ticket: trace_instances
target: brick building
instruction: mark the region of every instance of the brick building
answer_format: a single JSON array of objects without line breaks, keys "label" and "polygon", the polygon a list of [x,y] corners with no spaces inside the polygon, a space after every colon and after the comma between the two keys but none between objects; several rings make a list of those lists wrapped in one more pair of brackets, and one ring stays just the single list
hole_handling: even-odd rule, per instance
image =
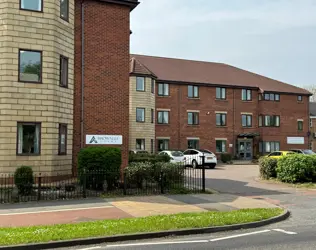
[{"label": "brick building", "polygon": [[32,166],[35,172],[52,172],[65,175],[72,174],[80,148],[86,146],[85,136],[89,134],[94,135],[120,135],[123,139],[121,145],[124,164],[127,164],[129,131],[128,127],[129,63],[130,11],[139,4],[136,0],[0,0],[0,159],[0,173],[12,173],[17,166],[26,165]]},{"label": "brick building", "polygon": [[310,116],[310,136],[309,141],[310,139],[309,149],[316,151],[316,102],[310,102],[309,106]]},{"label": "brick building", "polygon": [[[131,55],[130,84],[130,135],[130,149],[144,149],[148,151],[169,149],[205,148],[217,153],[228,152],[233,154],[242,159],[250,159],[255,155],[268,153],[275,150],[285,150],[291,148],[307,148],[309,141],[309,92],[300,88],[224,64],[138,55]],[[155,131],[151,130],[155,124]]]}]

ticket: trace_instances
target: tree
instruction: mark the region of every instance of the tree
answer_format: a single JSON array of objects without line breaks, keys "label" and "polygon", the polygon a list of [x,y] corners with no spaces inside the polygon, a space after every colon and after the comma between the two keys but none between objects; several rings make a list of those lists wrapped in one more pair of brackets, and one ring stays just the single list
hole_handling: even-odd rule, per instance
[{"label": "tree", "polygon": [[308,85],[303,88],[305,89],[312,93],[313,94],[310,98],[310,102],[316,102],[316,85]]}]

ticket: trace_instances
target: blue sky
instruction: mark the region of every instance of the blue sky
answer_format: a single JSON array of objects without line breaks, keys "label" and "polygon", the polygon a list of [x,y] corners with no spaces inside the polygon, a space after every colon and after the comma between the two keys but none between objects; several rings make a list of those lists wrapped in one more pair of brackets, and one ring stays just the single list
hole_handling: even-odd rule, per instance
[{"label": "blue sky", "polygon": [[133,32],[131,39],[131,52],[150,55],[219,62],[223,62],[298,86],[316,85],[316,0],[141,0],[140,5],[131,13],[131,28]]}]

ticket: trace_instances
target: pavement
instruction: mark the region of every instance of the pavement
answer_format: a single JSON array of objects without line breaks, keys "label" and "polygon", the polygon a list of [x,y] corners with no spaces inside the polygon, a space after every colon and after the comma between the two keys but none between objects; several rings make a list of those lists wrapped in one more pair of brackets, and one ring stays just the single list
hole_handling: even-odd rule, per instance
[{"label": "pavement", "polygon": [[89,221],[108,219],[133,218],[157,215],[193,212],[220,211],[230,211],[245,208],[271,208],[276,207],[275,205],[263,200],[259,200],[251,198],[238,196],[230,194],[191,194],[189,195],[177,195],[143,196],[128,197],[105,199],[96,199],[57,201],[34,203],[26,203],[1,205],[0,210],[0,227],[10,227],[59,224],[74,223]]}]

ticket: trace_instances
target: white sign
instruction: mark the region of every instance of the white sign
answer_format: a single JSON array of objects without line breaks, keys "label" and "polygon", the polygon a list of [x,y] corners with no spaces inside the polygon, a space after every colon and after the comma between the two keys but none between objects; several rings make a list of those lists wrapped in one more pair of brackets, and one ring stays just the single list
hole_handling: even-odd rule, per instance
[{"label": "white sign", "polygon": [[86,144],[92,145],[90,144],[101,145],[122,145],[122,136],[120,135],[86,135]]},{"label": "white sign", "polygon": [[232,148],[233,146],[233,144],[229,144],[229,148]]},{"label": "white sign", "polygon": [[304,137],[287,137],[287,144],[304,144]]}]

